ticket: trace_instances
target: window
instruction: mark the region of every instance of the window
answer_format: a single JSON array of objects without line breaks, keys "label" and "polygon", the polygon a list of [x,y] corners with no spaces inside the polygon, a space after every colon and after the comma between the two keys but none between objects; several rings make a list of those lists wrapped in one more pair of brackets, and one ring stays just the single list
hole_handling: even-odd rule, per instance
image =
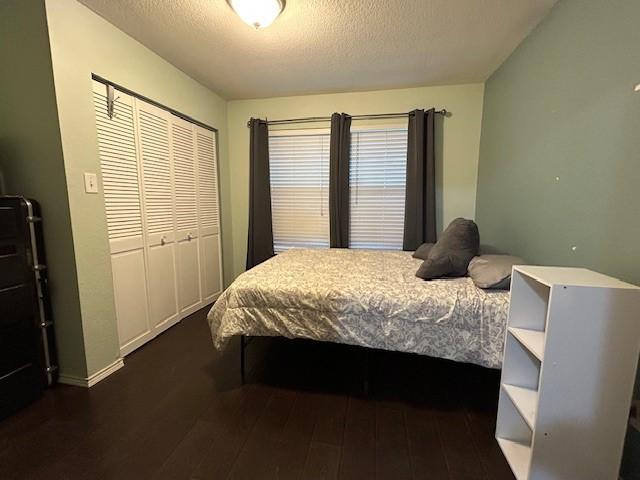
[{"label": "window", "polygon": [[273,132],[269,138],[271,196],[273,221],[274,249],[276,253],[295,247],[312,248],[329,248],[329,213],[328,209],[329,161],[329,151],[330,137],[327,131],[314,133],[301,133],[289,134],[281,132]]},{"label": "window", "polygon": [[384,128],[386,129],[352,131],[350,167],[350,248],[391,249],[402,249],[403,242],[407,149],[407,128]]},{"label": "window", "polygon": [[[274,249],[276,253],[295,247],[308,248],[329,248],[329,156],[330,136],[327,130],[271,132],[269,139],[272,214],[273,218]],[[407,139],[407,129],[400,127],[352,130],[350,166],[350,248],[401,249],[403,241],[406,171]]]}]

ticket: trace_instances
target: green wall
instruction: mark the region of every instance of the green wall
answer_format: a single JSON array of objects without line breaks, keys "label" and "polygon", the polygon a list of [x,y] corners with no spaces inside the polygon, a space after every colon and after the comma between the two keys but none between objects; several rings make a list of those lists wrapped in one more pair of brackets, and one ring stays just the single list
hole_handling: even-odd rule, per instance
[{"label": "green wall", "polygon": [[44,4],[43,0],[0,0],[0,168],[6,193],[23,195],[41,202],[44,221],[43,226],[48,259],[48,273],[57,337],[61,372],[73,376],[84,377],[87,373],[83,340],[82,323],[66,181],[55,98],[52,69]]},{"label": "green wall", "polygon": [[483,242],[541,264],[584,266],[640,285],[640,194],[640,93],[634,93],[634,85],[640,83],[640,1],[565,0],[557,4],[550,14],[486,83],[478,181],[477,216]]},{"label": "green wall", "polygon": [[[264,99],[231,101],[228,105],[229,165],[230,176],[223,180],[223,190],[230,192],[232,214],[233,254],[233,272],[227,267],[227,273],[233,273],[233,278],[244,271],[246,254],[248,214],[249,132],[246,126],[247,120],[251,117],[275,119],[314,116],[327,116],[336,111],[358,114],[411,111],[416,108],[445,108],[453,113],[449,118],[438,118],[436,125],[436,144],[437,196],[438,200],[437,223],[439,229],[454,218],[460,216],[474,219],[475,213],[476,185],[483,97],[483,84],[470,84],[466,85],[428,87],[362,92],[282,97]],[[316,124],[312,128],[328,128],[327,124]]]},{"label": "green wall", "polygon": [[[640,2],[636,0],[562,0],[536,29],[486,82],[477,193],[477,218],[483,242],[536,263],[553,265],[584,266],[640,285],[640,92],[634,92],[634,86],[640,83]],[[622,473],[625,480],[640,479],[640,432],[629,431]]]}]

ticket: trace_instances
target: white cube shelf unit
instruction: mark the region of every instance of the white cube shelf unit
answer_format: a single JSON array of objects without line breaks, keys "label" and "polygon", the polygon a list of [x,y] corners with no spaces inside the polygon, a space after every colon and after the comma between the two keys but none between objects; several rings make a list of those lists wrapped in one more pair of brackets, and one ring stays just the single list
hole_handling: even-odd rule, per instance
[{"label": "white cube shelf unit", "polygon": [[496,432],[496,438],[517,480],[595,480],[618,479],[619,470],[640,347],[640,288],[613,278],[586,269],[532,266],[517,266],[513,269],[510,307],[504,355]]}]

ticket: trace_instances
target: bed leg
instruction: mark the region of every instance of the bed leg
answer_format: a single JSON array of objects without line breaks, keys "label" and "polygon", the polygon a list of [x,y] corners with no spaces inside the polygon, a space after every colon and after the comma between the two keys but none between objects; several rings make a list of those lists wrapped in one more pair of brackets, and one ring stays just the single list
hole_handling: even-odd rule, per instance
[{"label": "bed leg", "polygon": [[241,383],[245,385],[245,356],[246,342],[246,338],[243,334],[240,337],[240,363]]},{"label": "bed leg", "polygon": [[364,357],[363,380],[363,393],[365,397],[368,397],[370,393],[370,350],[366,347],[364,350]]}]

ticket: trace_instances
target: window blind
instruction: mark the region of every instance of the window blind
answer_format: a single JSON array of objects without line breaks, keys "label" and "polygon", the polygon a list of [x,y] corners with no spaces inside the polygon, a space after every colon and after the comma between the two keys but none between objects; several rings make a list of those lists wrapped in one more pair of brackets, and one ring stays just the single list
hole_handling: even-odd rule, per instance
[{"label": "window blind", "polygon": [[275,135],[269,136],[270,176],[274,245],[274,249],[276,253],[295,247],[312,248],[329,248],[329,238],[328,185],[329,181],[329,148],[330,138],[328,133],[318,134]]},{"label": "window blind", "polygon": [[393,128],[391,129],[367,130],[352,132],[350,171],[350,248],[389,249],[402,249],[403,241],[407,151],[407,128]]}]

